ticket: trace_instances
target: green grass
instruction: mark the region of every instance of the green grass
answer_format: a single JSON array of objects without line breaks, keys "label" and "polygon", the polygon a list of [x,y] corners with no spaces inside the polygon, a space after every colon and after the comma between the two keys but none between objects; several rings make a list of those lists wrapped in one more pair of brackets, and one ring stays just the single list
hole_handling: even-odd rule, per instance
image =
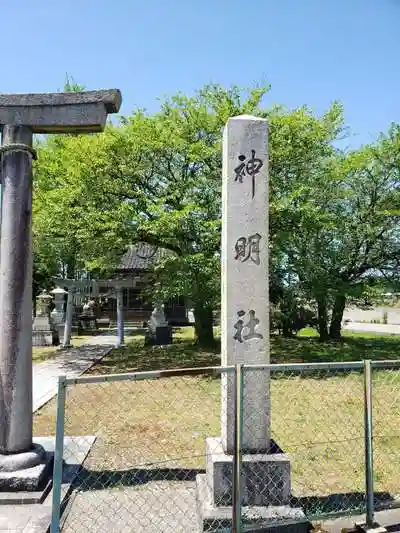
[{"label": "green grass", "polygon": [[[378,340],[381,339],[385,340],[389,338],[399,338],[399,334],[387,333],[364,332],[360,332],[354,331],[346,330],[342,332],[342,340],[345,340],[347,338],[357,338]],[[297,337],[319,338],[317,329],[312,328],[304,328],[298,333]]]},{"label": "green grass", "polygon": [[[299,337],[288,339],[271,335],[270,344],[271,363],[280,363],[351,361],[362,360],[368,358],[373,360],[394,359],[400,358],[400,336],[364,334],[354,333],[346,334],[341,341],[321,343],[312,330],[303,330]],[[111,373],[145,371],[161,369],[184,368],[206,366],[215,366],[220,364],[220,348],[218,343],[214,349],[200,350],[194,343],[194,329],[188,328],[174,328],[174,342],[171,346],[159,347],[144,347],[144,330],[136,330],[134,335],[126,338],[128,346],[116,349],[103,359],[102,363],[92,368],[91,373]]]},{"label": "green grass", "polygon": [[[220,380],[199,376],[180,376],[149,381],[119,382],[73,386],[68,389],[66,411],[66,435],[96,435],[97,439],[85,464],[85,468],[103,481],[110,471],[116,472],[115,483],[129,484],[125,472],[130,469],[188,469],[205,467],[205,437],[220,435]],[[271,420],[272,436],[291,459],[292,495],[301,499],[310,514],[352,508],[360,504],[360,495],[364,490],[364,460],[363,375],[357,372],[334,373],[322,372],[300,375],[290,372],[274,374],[271,383]],[[400,371],[375,371],[373,376],[375,492],[395,496],[399,493],[400,459]],[[199,350],[193,343],[193,331],[188,328],[174,331],[174,344],[167,347],[144,347],[142,334],[138,331],[128,346],[114,350],[89,371],[94,374],[214,365],[219,365],[218,347],[215,351]],[[294,339],[271,337],[271,358],[273,362],[360,360],[366,357],[376,359],[395,359],[400,357],[400,338],[365,335],[348,335],[341,342],[321,343],[314,337],[306,337],[302,336]],[[52,401],[34,415],[34,435],[54,435],[56,404]]]},{"label": "green grass", "polygon": [[126,336],[126,346],[115,349],[102,360],[101,364],[94,366],[91,373],[113,373],[147,371],[161,369],[189,368],[193,367],[216,366],[220,365],[220,348],[218,342],[214,349],[204,350],[200,349],[194,342],[194,332],[193,328],[175,328],[173,334],[173,344],[168,346],[154,346],[152,347],[144,345],[144,330],[139,329],[135,331],[133,336]]}]

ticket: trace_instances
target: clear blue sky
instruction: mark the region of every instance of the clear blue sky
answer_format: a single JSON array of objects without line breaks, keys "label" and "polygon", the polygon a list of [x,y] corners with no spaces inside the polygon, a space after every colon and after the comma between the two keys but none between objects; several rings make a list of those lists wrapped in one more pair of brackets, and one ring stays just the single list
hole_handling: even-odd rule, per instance
[{"label": "clear blue sky", "polygon": [[72,74],[75,80],[89,89],[118,87],[122,90],[124,100],[122,112],[127,115],[136,105],[152,111],[158,108],[158,97],[179,91],[190,92],[210,81],[226,85],[237,84],[243,86],[264,82],[271,83],[272,90],[266,101],[281,103],[291,107],[307,104],[318,112],[324,111],[333,99],[341,99],[345,106],[345,119],[355,135],[350,141],[353,146],[370,141],[392,121],[400,121],[400,56],[399,51],[400,0],[88,0],[2,0],[0,4],[1,32],[1,92],[35,92],[54,91],[62,88],[66,72]]}]

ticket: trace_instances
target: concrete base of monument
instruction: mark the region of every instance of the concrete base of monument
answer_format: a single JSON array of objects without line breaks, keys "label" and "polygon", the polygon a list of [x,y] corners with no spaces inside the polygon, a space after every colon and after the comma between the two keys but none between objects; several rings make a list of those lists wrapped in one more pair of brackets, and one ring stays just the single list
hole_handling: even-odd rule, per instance
[{"label": "concrete base of monument", "polygon": [[[243,454],[242,459],[241,484],[243,498],[242,505],[266,506],[273,505],[285,505],[289,503],[291,494],[290,473],[290,460],[277,445],[274,441],[271,440],[270,453],[250,454]],[[207,462],[206,469],[207,483],[210,489],[213,504],[217,506],[232,506],[232,496],[233,456],[225,453],[221,437],[206,438],[206,452]]]},{"label": "concrete base of monument", "polygon": [[35,492],[42,491],[50,475],[53,460],[53,456],[45,451],[45,449],[39,443],[35,443],[29,451],[21,453],[5,455],[0,455],[0,496],[5,493],[22,491],[25,492]]},{"label": "concrete base of monument", "polygon": [[[242,525],[244,530],[253,533],[308,533],[311,529],[309,521],[306,519],[302,509],[290,507],[289,505],[269,506],[242,506]],[[199,531],[211,533],[225,533],[232,530],[232,506],[215,506],[209,486],[205,474],[199,474],[196,478],[196,489],[197,511],[199,522]]]},{"label": "concrete base of monument", "polygon": [[33,323],[32,330],[32,346],[41,347],[48,346],[52,346],[56,336],[55,331],[48,316],[36,316]]},{"label": "concrete base of monument", "polygon": [[[288,457],[272,439],[268,453],[250,454],[243,453],[241,474],[242,516],[244,523],[251,526],[251,532],[272,531],[308,531],[309,525],[301,508],[290,507],[291,494],[290,471],[290,462]],[[233,472],[233,456],[224,452],[222,437],[206,438],[206,474],[201,474],[196,477],[197,493],[197,508],[202,531],[219,532],[231,528],[232,520],[233,488],[232,484]]]},{"label": "concrete base of monument", "polygon": [[50,330],[46,331],[37,330],[33,330],[32,337],[32,346],[36,347],[40,347],[53,346],[54,332]]}]

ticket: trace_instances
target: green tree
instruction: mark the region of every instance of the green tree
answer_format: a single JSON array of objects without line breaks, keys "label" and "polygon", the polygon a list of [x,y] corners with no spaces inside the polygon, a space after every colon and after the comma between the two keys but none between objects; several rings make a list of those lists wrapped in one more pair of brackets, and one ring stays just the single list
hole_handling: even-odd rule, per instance
[{"label": "green tree", "polygon": [[[274,280],[274,268],[285,274],[280,275],[282,288],[279,300],[275,302],[286,315],[298,315],[301,310],[299,304],[304,310],[305,298],[309,300],[313,297],[307,289],[309,285],[321,294],[317,301],[323,300],[324,290],[323,284],[324,278],[320,273],[324,268],[323,264],[313,259],[307,248],[308,236],[313,234],[320,225],[324,225],[326,215],[318,203],[317,197],[325,199],[326,171],[339,154],[332,144],[344,135],[342,106],[335,101],[328,111],[319,118],[305,106],[293,111],[289,111],[282,107],[276,107],[267,114],[270,124],[270,237],[272,248],[271,279]],[[324,308],[318,304],[319,330],[324,334],[323,328]],[[317,279],[321,283],[316,286]]]},{"label": "green tree", "polygon": [[191,97],[177,95],[165,101],[157,113],[151,114],[139,109],[116,126],[110,124],[102,135],[92,136],[55,137],[42,147],[36,171],[38,218],[37,227],[42,235],[49,233],[59,236],[59,250],[64,250],[63,261],[67,252],[74,250],[77,262],[96,272],[114,266],[126,244],[142,241],[169,250],[155,271],[154,298],[164,298],[183,294],[189,297],[195,309],[196,333],[200,344],[213,343],[212,311],[219,307],[220,288],[221,176],[221,148],[223,127],[229,117],[245,113],[267,117],[270,123],[270,176],[271,186],[270,215],[272,264],[279,264],[278,256],[287,256],[288,252],[284,245],[302,225],[310,223],[315,208],[309,203],[307,193],[318,184],[322,187],[322,170],[336,154],[332,144],[342,130],[342,109],[336,103],[321,117],[316,117],[307,107],[292,111],[281,107],[263,108],[261,102],[269,88],[254,89],[245,93],[236,87],[228,90],[212,85],[204,88]]},{"label": "green tree", "polygon": [[355,303],[362,305],[373,302],[381,278],[398,276],[400,255],[400,230],[397,217],[387,211],[387,207],[392,206],[398,191],[397,138],[384,136],[375,144],[329,160],[314,187],[308,190],[303,201],[301,220],[294,235],[283,244],[291,269],[297,274],[303,289],[317,303],[319,332],[322,339],[340,339],[343,314],[346,304]]},{"label": "green tree", "polygon": [[[53,284],[52,279],[61,274],[66,277],[74,278],[77,266],[77,251],[78,243],[72,231],[68,231],[64,221],[69,219],[70,213],[64,210],[70,206],[63,205],[64,212],[57,208],[59,202],[56,197],[51,197],[48,205],[49,197],[44,193],[51,190],[46,179],[48,172],[47,165],[51,165],[50,180],[52,180],[57,166],[57,150],[62,142],[62,136],[56,135],[49,135],[45,138],[39,138],[35,143],[41,157],[39,166],[35,164],[33,190],[34,199],[33,208],[33,297],[44,288],[49,289]],[[77,84],[71,75],[66,74],[63,92],[77,92],[85,90],[85,86]],[[60,190],[61,200],[66,191]],[[43,150],[46,146],[45,157]]]}]

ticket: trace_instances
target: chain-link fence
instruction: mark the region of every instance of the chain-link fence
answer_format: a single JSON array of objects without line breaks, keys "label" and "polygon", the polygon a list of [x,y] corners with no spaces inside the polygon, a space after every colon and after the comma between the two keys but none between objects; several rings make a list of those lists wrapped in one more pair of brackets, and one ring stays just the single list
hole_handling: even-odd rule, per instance
[{"label": "chain-link fence", "polygon": [[[62,516],[60,530],[71,533],[90,532],[184,532],[197,531],[196,476],[206,469],[207,455],[205,438],[220,434],[220,374],[235,371],[223,368],[157,372],[110,376],[93,376],[61,381],[58,400],[57,441],[53,497],[58,500],[57,485],[61,488]],[[58,531],[57,516],[53,515],[53,531]],[[56,459],[61,457],[63,444],[63,465]],[[42,425],[46,422],[43,414]]]},{"label": "chain-link fence", "polygon": [[[362,362],[354,365],[317,364],[309,365],[275,365],[243,369],[244,392],[243,425],[243,440],[252,443],[252,454],[259,453],[256,460],[250,455],[243,455],[242,470],[244,474],[242,508],[243,530],[254,531],[254,519],[246,528],[247,511],[252,518],[251,505],[265,506],[259,517],[261,525],[271,521],[271,512],[276,522],[305,519],[310,520],[331,516],[356,514],[365,511],[364,386]],[[263,420],[269,429],[266,440],[260,439],[259,449],[255,448],[258,444],[252,437],[263,414],[256,410],[257,398],[253,398],[246,406],[246,388],[255,389],[261,381],[265,387],[266,380],[270,383],[270,402],[266,393],[264,400],[264,413],[267,408],[271,416]]]},{"label": "chain-link fence", "polygon": [[[56,448],[53,487],[53,510],[52,533],[109,532],[185,532],[260,531],[267,525],[308,521],[328,517],[365,513],[372,520],[374,499],[367,498],[366,483],[378,506],[394,506],[399,492],[396,454],[400,453],[400,442],[395,425],[400,409],[400,363],[372,363],[372,380],[363,362],[339,364],[333,363],[227,367],[83,377],[76,379],[61,378],[58,395]],[[42,433],[55,417],[50,410],[41,414]],[[372,471],[372,436],[374,440],[375,467]]]},{"label": "chain-link fence", "polygon": [[400,366],[398,362],[372,362],[372,403],[373,437],[374,501],[376,509],[387,509],[400,507]]}]

